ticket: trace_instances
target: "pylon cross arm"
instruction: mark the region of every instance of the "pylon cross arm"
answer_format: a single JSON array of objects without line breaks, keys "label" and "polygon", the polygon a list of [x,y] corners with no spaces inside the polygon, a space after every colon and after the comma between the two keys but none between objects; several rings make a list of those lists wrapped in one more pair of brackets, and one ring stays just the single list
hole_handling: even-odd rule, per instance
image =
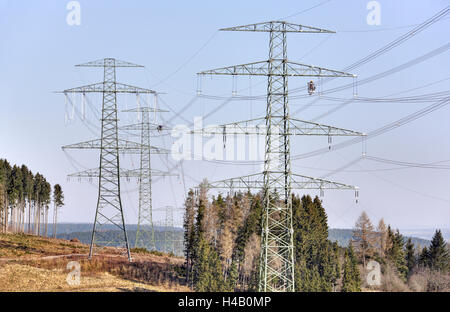
[{"label": "pylon cross arm", "polygon": [[132,131],[148,130],[153,131],[168,131],[172,130],[171,128],[164,126],[156,124],[150,123],[140,123],[138,124],[133,124],[120,127],[121,130]]},{"label": "pylon cross arm", "polygon": [[[141,153],[141,148],[149,149],[151,154],[169,154],[170,150],[159,148],[158,147],[142,145],[142,144],[130,141],[119,139],[117,149],[124,152],[129,153]],[[63,150],[70,149],[100,149],[104,148],[101,143],[101,139],[94,140],[68,145],[62,147]]]},{"label": "pylon cross arm", "polygon": [[365,134],[363,133],[347,129],[316,123],[297,119],[289,118],[289,135],[309,135],[318,136],[316,135],[323,136],[365,136]]},{"label": "pylon cross arm", "polygon": [[165,112],[169,112],[169,111],[156,108],[141,106],[143,107],[139,107],[126,110],[123,110],[123,112],[135,112],[148,113]]},{"label": "pylon cross arm", "polygon": [[[68,175],[69,178],[97,178],[101,175],[98,168],[93,168],[95,169],[90,169]],[[137,178],[141,177],[140,169],[131,169],[133,170],[120,169],[120,178]],[[160,171],[152,168],[151,173],[152,176],[178,176],[177,174],[173,174],[169,172]],[[106,172],[102,172],[102,176],[107,177],[113,177],[117,175],[117,173]]]},{"label": "pylon cross arm", "polygon": [[198,75],[245,75],[268,76],[268,61],[260,61],[256,62],[231,66],[203,71],[198,73]]},{"label": "pylon cross arm", "polygon": [[[322,179],[319,179],[296,174],[290,174],[290,187],[293,189],[320,189],[324,190],[326,189],[353,190],[358,190],[358,187],[345,184]],[[255,174],[249,175],[208,183],[208,188],[215,189],[243,189],[247,190],[252,189],[262,189],[265,187],[264,182],[264,173],[259,173]],[[270,188],[277,189],[282,189],[285,187],[284,182],[284,172],[269,172],[268,174],[272,177]]]},{"label": "pylon cross arm", "polygon": [[143,68],[144,66],[116,59],[108,58],[104,58],[106,59],[101,59],[81,64],[75,65],[77,67],[126,67]]},{"label": "pylon cross arm", "polygon": [[[301,120],[288,117],[289,123],[289,132],[285,132],[281,129],[277,129],[275,128],[271,129],[271,135],[299,135],[322,136],[362,136],[366,135],[363,133],[347,129]],[[202,129],[188,131],[191,134],[214,135],[214,134],[231,135],[239,134],[250,135],[267,135],[265,124],[266,118],[264,117],[254,119],[230,123],[216,126],[209,126]],[[283,120],[283,116],[272,116],[272,119],[278,118]]]},{"label": "pylon cross arm", "polygon": [[[225,67],[199,72],[198,75],[240,75],[263,76],[282,76],[305,77],[356,77],[356,75],[336,70],[293,62],[287,60],[275,59],[271,59],[269,60],[249,63]],[[282,69],[284,63],[286,66],[286,70]],[[269,66],[269,63],[273,63],[273,66]]]},{"label": "pylon cross arm", "polygon": [[265,123],[266,117],[257,118],[253,119],[214,126],[212,125],[201,129],[191,130],[188,132],[191,134],[201,134],[205,135],[218,134],[230,135],[237,134],[265,134],[264,125],[265,127]]},{"label": "pylon cross arm", "polygon": [[358,190],[359,188],[355,186],[350,185],[332,181],[321,179],[295,174],[291,174],[291,185],[292,189],[319,189],[326,190],[324,189],[345,190]]},{"label": "pylon cross arm", "polygon": [[229,179],[213,182],[208,182],[208,188],[239,189],[251,189],[260,188],[260,189],[264,187],[264,177],[262,173],[258,173],[256,174],[248,175]]},{"label": "pylon cross arm", "polygon": [[114,84],[114,89],[109,89],[105,91],[104,82],[99,82],[101,83],[96,83],[88,85],[67,89],[59,93],[69,94],[70,93],[99,93],[108,92],[121,93],[144,94],[156,94],[156,91],[125,84],[116,82],[112,84]]},{"label": "pylon cross arm", "polygon": [[220,31],[239,31],[262,32],[281,32],[304,33],[335,33],[334,31],[308,26],[280,21],[271,21],[269,22],[265,22],[252,24],[233,27],[225,28],[220,29]]}]

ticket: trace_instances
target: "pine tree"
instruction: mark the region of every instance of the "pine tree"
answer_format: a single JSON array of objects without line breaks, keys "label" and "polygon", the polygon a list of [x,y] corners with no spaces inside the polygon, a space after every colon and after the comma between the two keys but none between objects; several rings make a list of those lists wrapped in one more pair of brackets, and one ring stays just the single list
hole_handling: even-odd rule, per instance
[{"label": "pine tree", "polygon": [[193,269],[194,276],[193,281],[194,279],[194,288],[196,291],[203,292],[207,291],[211,286],[212,279],[211,274],[209,271],[209,266],[210,248],[208,244],[202,236],[198,242],[197,256],[195,260],[194,271]]},{"label": "pine tree", "polygon": [[406,256],[406,265],[408,269],[408,276],[410,276],[412,274],[413,270],[416,265],[417,262],[415,254],[415,248],[413,243],[412,242],[411,238],[409,238],[407,242],[405,247],[406,253],[405,258]]},{"label": "pine tree", "polygon": [[[193,251],[192,256],[193,268],[193,276],[192,281],[195,286],[198,282],[200,274],[203,271],[202,266],[206,266],[207,258],[209,254],[209,246],[206,240],[205,236],[205,232],[203,223],[205,211],[205,204],[202,198],[199,198],[196,205],[197,210],[195,223],[194,228],[193,246],[192,247]],[[208,251],[208,254],[203,254]]]},{"label": "pine tree", "polygon": [[229,274],[227,281],[227,290],[232,292],[235,291],[235,290],[237,286],[239,274],[237,265],[236,261],[232,261],[232,263],[230,267]]},{"label": "pine tree", "polygon": [[0,159],[0,229],[1,233],[6,231],[6,226],[5,221],[7,213],[7,194],[8,172],[8,164],[6,160]]},{"label": "pine tree", "polygon": [[387,248],[388,250],[387,241],[388,237],[387,228],[383,218],[379,221],[377,228],[378,245],[378,249],[379,257],[384,260],[386,254]]},{"label": "pine tree", "polygon": [[419,264],[424,267],[429,267],[430,265],[430,255],[427,247],[425,245],[422,250],[419,256]]},{"label": "pine tree", "polygon": [[344,263],[342,283],[342,292],[361,292],[361,280],[358,265],[357,259],[354,253],[353,248],[351,243],[348,248],[345,252],[344,259]]},{"label": "pine tree", "polygon": [[57,183],[54,187],[53,196],[54,208],[53,233],[53,237],[56,238],[57,232],[57,219],[58,211],[64,204],[64,195],[61,186]]},{"label": "pine tree", "polygon": [[[28,233],[31,229],[31,213],[32,209],[38,206],[47,210],[47,217],[51,191],[51,186],[42,175],[38,174],[35,177],[30,170],[24,165],[20,166],[11,166],[7,160],[0,159],[0,231],[5,232],[10,230],[14,232],[25,232],[26,208],[28,203]],[[34,215],[35,220],[39,221],[41,210],[38,210],[39,214]],[[39,233],[37,225],[35,227],[37,235]]]},{"label": "pine tree", "polygon": [[11,206],[11,223],[10,227],[12,232],[18,232],[19,222],[19,212],[20,214],[19,208],[23,198],[23,193],[22,172],[20,168],[14,165],[11,174],[11,178],[10,178],[8,190],[9,202]]},{"label": "pine tree", "polygon": [[186,262],[185,261],[186,269],[186,280],[189,285],[192,283],[191,277],[193,260],[192,258],[194,254],[195,233],[194,229],[195,211],[195,202],[194,191],[191,189],[188,193],[185,203],[184,224],[183,223],[184,231],[184,250]]},{"label": "pine tree", "polygon": [[[33,183],[34,183],[33,179],[34,177],[32,172],[24,165],[21,167],[22,173],[23,182],[24,190],[24,196],[26,200],[26,204],[28,212],[27,217],[27,228],[26,232],[30,233],[31,229],[30,230],[31,222],[31,211],[32,207],[33,189]],[[24,224],[23,229],[24,233],[25,231],[25,225],[26,224]],[[25,217],[23,222],[25,223]]]},{"label": "pine tree", "polygon": [[201,237],[199,242],[198,251],[198,256],[195,267],[194,271],[195,281],[194,287],[196,291],[201,292],[211,292],[226,291],[226,286],[223,277],[221,264],[217,253],[208,243],[204,237]]},{"label": "pine tree", "polygon": [[296,291],[331,291],[336,283],[338,273],[336,273],[337,267],[337,258],[335,252],[331,243],[328,239],[328,232],[327,217],[325,211],[319,198],[316,196],[314,200],[308,195],[301,198],[294,196],[292,200],[293,206],[294,238],[295,256],[295,260],[297,264],[295,268]]},{"label": "pine tree", "polygon": [[449,251],[442,235],[441,230],[436,230],[436,231],[433,237],[430,245],[428,255],[429,253],[429,265],[432,270],[436,270],[446,273],[450,268],[450,256]]},{"label": "pine tree", "polygon": [[35,202],[34,207],[34,234],[36,235],[40,235],[40,230],[41,230],[40,226],[41,222],[42,197],[42,193],[43,183],[44,178],[39,172],[35,174],[34,181],[34,187],[33,185],[34,199]]},{"label": "pine tree", "polygon": [[44,233],[43,233],[45,237],[47,237],[48,231],[48,212],[50,207],[51,199],[51,185],[47,182],[45,178],[44,177],[42,189],[42,194],[40,195],[43,211],[42,210],[44,225],[44,230],[43,228]]},{"label": "pine tree", "polygon": [[11,181],[11,176],[12,168],[8,161],[4,160],[2,163],[3,181],[3,194],[2,207],[3,205],[2,214],[2,231],[4,232],[8,231],[8,224],[9,220],[8,218],[9,214],[9,210],[10,204],[9,195],[11,192],[10,185],[11,187],[10,179]]},{"label": "pine tree", "polygon": [[406,280],[408,269],[406,262],[404,247],[405,243],[403,237],[397,229],[395,233],[393,233],[389,225],[388,230],[388,240],[391,246],[387,253],[389,259],[393,264],[400,278],[404,281]]}]

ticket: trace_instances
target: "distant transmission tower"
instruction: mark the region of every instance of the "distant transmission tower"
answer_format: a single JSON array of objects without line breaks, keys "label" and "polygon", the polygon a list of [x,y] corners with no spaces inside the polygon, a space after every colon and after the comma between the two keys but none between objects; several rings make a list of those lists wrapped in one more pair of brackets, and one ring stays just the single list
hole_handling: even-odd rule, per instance
[{"label": "distant transmission tower", "polygon": [[287,55],[287,33],[333,33],[332,31],[280,21],[267,22],[222,29],[222,31],[239,31],[266,32],[270,33],[269,52],[269,59],[265,61],[233,66],[200,72],[199,75],[230,75],[234,77],[244,75],[266,76],[268,80],[266,113],[265,117],[213,127],[209,127],[192,133],[213,134],[235,134],[258,135],[261,128],[265,129],[265,149],[264,168],[262,173],[254,174],[211,183],[208,187],[215,188],[262,189],[264,194],[264,206],[262,222],[259,287],[259,291],[295,291],[294,278],[294,256],[291,189],[319,189],[322,193],[323,189],[353,189],[358,196],[358,187],[295,174],[291,172],[290,149],[290,135],[356,136],[361,136],[361,133],[292,118],[289,114],[288,95],[288,77],[356,77],[351,74],[319,67],[306,65],[289,61]]},{"label": "distant transmission tower", "polygon": [[175,252],[175,248],[174,235],[173,230],[174,232],[173,215],[173,207],[169,206],[166,207],[165,226],[164,238],[165,242],[166,252],[169,253],[171,252],[173,255]]},{"label": "distant transmission tower", "polygon": [[103,93],[101,128],[101,138],[63,147],[63,149],[100,149],[100,161],[99,168],[84,171],[70,176],[74,177],[99,178],[98,198],[89,254],[90,259],[93,254],[94,245],[109,245],[113,242],[102,234],[102,226],[108,224],[119,229],[122,234],[118,238],[120,243],[125,245],[129,262],[131,257],[121,199],[120,180],[121,176],[134,175],[120,168],[119,152],[140,154],[142,148],[141,144],[120,139],[118,133],[117,98],[117,93],[151,94],[155,94],[155,91],[132,86],[116,82],[116,67],[142,68],[143,66],[110,58],[106,58],[75,66],[86,67],[99,67],[104,69],[104,78],[103,82],[75,88],[62,91],[66,95],[73,93],[82,93],[83,97],[87,93]]},{"label": "distant transmission tower", "polygon": [[[168,112],[157,108],[143,107],[139,107],[128,110],[124,112],[136,112],[140,114],[141,118],[141,123],[124,126],[120,130],[134,131],[140,131],[141,144],[139,177],[139,205],[138,220],[135,243],[135,247],[146,247],[156,251],[154,228],[152,214],[152,176],[175,176],[177,175],[152,169],[151,164],[151,155],[155,149],[163,153],[169,153],[171,152],[156,148],[150,145],[151,141],[152,132],[160,133],[167,130],[169,130],[161,125],[154,124],[150,122],[150,113]],[[145,243],[149,240],[149,244]]]},{"label": "distant transmission tower", "polygon": [[158,240],[159,243],[163,243],[165,247],[161,250],[168,253],[176,254],[176,250],[175,245],[182,250],[181,246],[182,247],[184,242],[183,239],[177,239],[176,230],[175,226],[179,227],[179,228],[183,227],[177,223],[176,226],[174,220],[174,211],[178,212],[182,212],[184,209],[171,206],[164,206],[166,207],[161,207],[154,210],[155,211],[164,211],[164,220],[158,223],[164,230],[164,234],[162,238]]}]

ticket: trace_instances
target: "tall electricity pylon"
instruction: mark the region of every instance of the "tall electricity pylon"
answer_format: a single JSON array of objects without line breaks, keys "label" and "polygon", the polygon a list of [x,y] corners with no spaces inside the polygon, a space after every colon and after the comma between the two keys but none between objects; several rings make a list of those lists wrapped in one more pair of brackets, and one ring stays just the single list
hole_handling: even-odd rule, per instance
[{"label": "tall electricity pylon", "polygon": [[116,82],[116,68],[120,67],[129,68],[142,68],[143,66],[110,58],[107,58],[75,66],[84,67],[99,67],[104,69],[104,78],[102,82],[70,89],[63,91],[66,95],[72,93],[103,93],[101,128],[101,138],[99,139],[80,143],[63,147],[63,149],[100,149],[100,161],[99,168],[85,171],[71,176],[94,178],[99,177],[98,192],[98,198],[90,246],[89,259],[93,254],[95,244],[108,245],[112,242],[102,235],[102,225],[110,224],[119,229],[121,233],[120,242],[125,245],[129,261],[132,261],[127,234],[121,198],[120,179],[123,171],[120,167],[119,152],[140,153],[142,146],[137,143],[119,139],[118,129],[117,98],[117,93],[152,94],[156,93],[153,91]]},{"label": "tall electricity pylon", "polygon": [[[137,112],[141,118],[141,123],[129,125],[120,128],[122,130],[131,131],[135,130],[140,131],[141,146],[139,180],[139,202],[138,221],[135,242],[135,247],[147,247],[150,245],[150,249],[156,250],[154,228],[152,214],[152,175],[163,176],[175,176],[177,175],[151,169],[151,153],[152,155],[151,140],[152,132],[159,132],[170,130],[160,125],[154,124],[150,122],[150,113],[167,112],[167,111],[156,108],[144,107],[138,107],[133,109],[127,110],[124,112]],[[148,238],[150,238],[150,244],[145,244]]]},{"label": "tall electricity pylon", "polygon": [[209,188],[226,188],[259,189],[263,190],[264,200],[262,223],[259,286],[259,291],[295,291],[294,276],[294,257],[292,209],[292,189],[335,189],[351,189],[358,193],[357,187],[325,180],[313,178],[292,173],[290,157],[290,135],[360,136],[364,134],[348,130],[319,124],[292,118],[289,114],[288,95],[288,77],[356,77],[352,74],[319,67],[306,65],[289,61],[287,55],[287,33],[333,33],[333,31],[279,21],[274,21],[222,29],[222,31],[235,31],[268,32],[270,36],[269,47],[269,60],[221,68],[200,72],[199,75],[241,75],[264,76],[268,79],[266,117],[228,124],[193,132],[207,134],[248,134],[260,134],[260,129],[265,128],[265,151],[263,172],[255,174],[210,183]]}]

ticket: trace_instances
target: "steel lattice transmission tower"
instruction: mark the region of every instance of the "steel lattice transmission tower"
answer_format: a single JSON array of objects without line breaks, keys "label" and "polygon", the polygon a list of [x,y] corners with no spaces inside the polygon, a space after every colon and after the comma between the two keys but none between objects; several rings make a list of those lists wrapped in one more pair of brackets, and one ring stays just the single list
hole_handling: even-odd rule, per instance
[{"label": "steel lattice transmission tower", "polygon": [[[164,248],[162,250],[167,253],[176,254],[176,247],[182,246],[184,241],[176,238],[176,232],[174,220],[174,211],[178,212],[182,212],[183,210],[182,208],[178,208],[171,206],[166,206],[155,209],[155,211],[164,211],[164,220],[160,220],[163,221],[158,224],[164,228],[164,234],[163,238],[158,241],[164,244]],[[181,226],[177,224],[178,227],[183,227]]]},{"label": "steel lattice transmission tower", "polygon": [[291,173],[290,148],[290,135],[358,136],[364,135],[361,133],[292,118],[289,113],[288,96],[288,77],[356,77],[351,74],[324,68],[306,65],[289,61],[287,55],[287,33],[333,33],[332,31],[280,21],[268,22],[221,29],[223,31],[235,31],[268,32],[270,36],[269,47],[269,60],[221,68],[200,72],[199,75],[241,75],[264,76],[268,78],[266,113],[265,117],[222,125],[214,128],[201,129],[200,133],[209,134],[259,134],[261,129],[265,129],[265,151],[263,172],[246,176],[210,183],[209,188],[224,188],[261,189],[264,195],[264,205],[262,223],[259,286],[259,291],[294,291],[294,256],[292,210],[292,189],[351,189],[358,193],[357,187],[325,180],[313,178]]},{"label": "steel lattice transmission tower", "polygon": [[[140,123],[124,126],[120,130],[133,131],[140,131],[141,146],[139,176],[139,200],[138,221],[135,242],[135,247],[149,247],[145,240],[150,239],[150,249],[156,250],[154,228],[152,214],[152,176],[175,176],[177,175],[152,169],[151,162],[152,147],[151,144],[151,137],[153,132],[161,133],[163,131],[170,130],[160,125],[154,124],[150,122],[150,113],[168,112],[157,108],[143,107],[138,107],[133,109],[127,110],[124,112],[135,112],[140,114],[141,119]],[[170,152],[166,151],[167,155]]]},{"label": "steel lattice transmission tower", "polygon": [[169,206],[166,207],[165,225],[164,240],[165,240],[166,252],[170,252],[175,253],[174,236],[174,232],[173,234],[174,229],[173,218],[173,207]]},{"label": "steel lattice transmission tower", "polygon": [[62,149],[100,149],[100,161],[98,169],[87,170],[70,176],[77,177],[85,177],[89,178],[98,177],[99,181],[98,188],[98,198],[90,246],[89,259],[93,254],[95,244],[108,245],[112,242],[102,235],[102,226],[109,224],[119,229],[121,233],[119,240],[126,248],[129,261],[131,261],[131,257],[121,199],[120,178],[126,171],[120,168],[119,152],[139,154],[143,146],[137,143],[119,139],[118,126],[117,93],[156,94],[154,91],[116,82],[116,68],[120,67],[129,68],[142,68],[143,66],[110,58],[107,58],[75,66],[82,67],[89,67],[104,68],[104,78],[102,82],[62,91],[64,94],[79,93],[102,93],[103,97],[102,106],[101,129],[101,138],[94,140],[66,146]]}]

